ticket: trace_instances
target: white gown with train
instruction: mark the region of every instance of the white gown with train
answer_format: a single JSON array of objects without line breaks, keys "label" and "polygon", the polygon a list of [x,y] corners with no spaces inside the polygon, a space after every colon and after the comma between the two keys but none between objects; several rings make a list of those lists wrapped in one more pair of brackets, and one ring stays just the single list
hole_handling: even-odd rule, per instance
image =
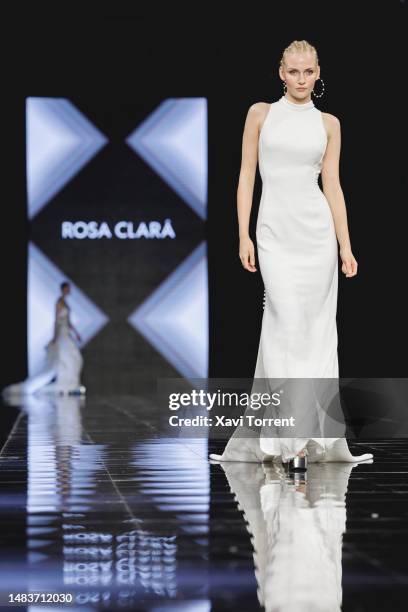
[{"label": "white gown with train", "polygon": [[10,385],[1,391],[4,398],[13,396],[24,395],[42,392],[61,392],[66,393],[79,390],[81,386],[80,377],[83,364],[83,358],[81,352],[72,336],[69,326],[69,308],[65,303],[58,311],[56,322],[56,340],[47,345],[42,370],[36,375],[28,378],[21,382]]},{"label": "white gown with train", "polygon": [[57,317],[57,338],[54,346],[55,356],[54,360],[56,372],[56,388],[60,391],[65,392],[78,389],[81,385],[80,380],[80,376],[83,365],[83,358],[76,342],[73,338],[69,325],[69,308],[65,305],[60,310]]},{"label": "white gown with train", "polygon": [[[338,284],[338,252],[335,228],[329,204],[318,183],[328,139],[321,112],[311,100],[305,103],[293,103],[283,95],[278,101],[271,103],[261,129],[258,146],[259,168],[262,180],[262,192],[256,228],[256,236],[260,271],[265,286],[262,326],[254,379],[337,379],[339,374],[337,348],[337,332],[336,319]],[[347,445],[345,438],[290,438],[268,437],[247,438],[237,430],[231,437],[222,455],[210,455],[213,459],[259,461],[268,456],[281,456],[285,461],[294,456],[311,440],[315,441],[313,448],[314,454],[323,456],[337,441],[337,447]]]}]

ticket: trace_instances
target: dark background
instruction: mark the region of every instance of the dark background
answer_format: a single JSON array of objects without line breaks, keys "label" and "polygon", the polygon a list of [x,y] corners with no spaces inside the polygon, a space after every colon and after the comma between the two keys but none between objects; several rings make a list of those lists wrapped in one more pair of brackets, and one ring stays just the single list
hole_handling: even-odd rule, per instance
[{"label": "dark background", "polygon": [[[59,96],[69,98],[92,117],[95,100],[104,100],[104,108],[124,108],[124,124],[127,108],[138,108],[169,97],[207,97],[209,117],[209,186],[207,235],[210,288],[210,376],[250,377],[254,370],[261,323],[263,286],[259,271],[255,275],[244,271],[238,258],[236,194],[240,165],[242,131],[248,106],[257,101],[275,101],[284,93],[277,69],[283,49],[294,39],[306,39],[317,47],[325,89],[323,98],[313,100],[319,109],[339,117],[342,129],[340,178],[347,205],[352,248],[359,265],[358,276],[347,280],[340,271],[338,316],[340,375],[347,377],[404,377],[407,299],[403,281],[406,275],[406,102],[406,3],[398,0],[375,3],[286,2],[280,10],[275,2],[246,5],[228,4],[224,13],[205,4],[174,8],[167,5],[137,8],[100,6],[96,11],[61,4],[56,12],[23,9],[19,16],[5,18],[6,33],[3,39],[3,152],[4,156],[2,250],[2,329],[4,363],[1,372],[1,386],[26,377],[26,251],[28,235],[25,184],[25,97],[30,96]],[[253,238],[261,187],[259,173],[255,189],[252,219]],[[94,117],[97,126],[103,131],[108,117]],[[158,364],[157,375],[178,375],[167,372]],[[126,124],[115,129],[127,131]]]}]

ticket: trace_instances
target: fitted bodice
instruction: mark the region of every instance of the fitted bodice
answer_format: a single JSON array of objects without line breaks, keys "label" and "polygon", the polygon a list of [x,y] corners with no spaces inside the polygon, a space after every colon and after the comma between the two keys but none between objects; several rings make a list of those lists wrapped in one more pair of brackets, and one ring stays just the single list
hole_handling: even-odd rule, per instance
[{"label": "fitted bodice", "polygon": [[69,308],[68,306],[64,304],[58,311],[57,316],[57,326],[59,330],[66,329],[70,328],[69,327],[68,323],[69,321]]},{"label": "fitted bodice", "polygon": [[292,103],[283,95],[278,101],[271,103],[260,132],[259,141],[259,168],[263,183],[266,188],[282,187],[288,190],[305,190],[319,188],[317,180],[322,168],[322,162],[327,144],[327,134],[324,125],[321,111],[316,108],[312,100],[305,103]]}]

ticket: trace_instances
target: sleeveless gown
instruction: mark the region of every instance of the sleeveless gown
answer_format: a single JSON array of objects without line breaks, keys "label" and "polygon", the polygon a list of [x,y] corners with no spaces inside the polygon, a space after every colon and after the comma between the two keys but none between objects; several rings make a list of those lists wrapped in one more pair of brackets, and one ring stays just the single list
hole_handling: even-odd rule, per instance
[{"label": "sleeveless gown", "polygon": [[57,339],[54,347],[55,355],[54,361],[56,372],[56,377],[55,388],[59,391],[66,392],[76,390],[80,387],[80,376],[83,365],[83,358],[77,344],[73,338],[69,326],[69,307],[65,305],[60,310],[57,317]]},{"label": "sleeveless gown", "polygon": [[[262,191],[256,228],[256,235],[259,265],[265,289],[263,319],[254,378],[269,379],[337,379],[339,373],[337,349],[337,327],[336,322],[338,279],[338,254],[336,232],[329,204],[318,183],[328,139],[321,112],[312,101],[296,104],[283,97],[271,103],[259,135],[258,150],[259,169],[262,180]],[[307,438],[257,437],[246,437],[240,427],[233,433],[222,455],[209,455],[216,460],[261,461],[270,456],[279,456],[286,462],[307,445],[309,454],[320,458],[344,433],[332,438],[314,437]],[[301,413],[302,405],[294,408]]]},{"label": "sleeveless gown", "polygon": [[41,392],[59,392],[67,393],[71,391],[77,391],[81,388],[80,376],[83,365],[83,357],[71,333],[69,326],[69,306],[65,303],[58,313],[56,320],[56,338],[54,342],[47,345],[43,366],[38,374],[28,378],[21,382],[15,383],[4,388],[1,393],[5,399]]}]

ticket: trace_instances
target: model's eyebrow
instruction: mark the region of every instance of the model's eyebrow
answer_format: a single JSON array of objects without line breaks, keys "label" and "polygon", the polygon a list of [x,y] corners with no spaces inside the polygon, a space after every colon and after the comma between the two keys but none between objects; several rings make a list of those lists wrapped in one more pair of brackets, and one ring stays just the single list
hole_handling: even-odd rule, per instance
[{"label": "model's eyebrow", "polygon": [[[311,67],[307,67],[309,68],[305,68],[305,70],[312,70],[315,68]],[[289,68],[287,69],[289,70],[298,70],[295,68],[291,67]]]}]

